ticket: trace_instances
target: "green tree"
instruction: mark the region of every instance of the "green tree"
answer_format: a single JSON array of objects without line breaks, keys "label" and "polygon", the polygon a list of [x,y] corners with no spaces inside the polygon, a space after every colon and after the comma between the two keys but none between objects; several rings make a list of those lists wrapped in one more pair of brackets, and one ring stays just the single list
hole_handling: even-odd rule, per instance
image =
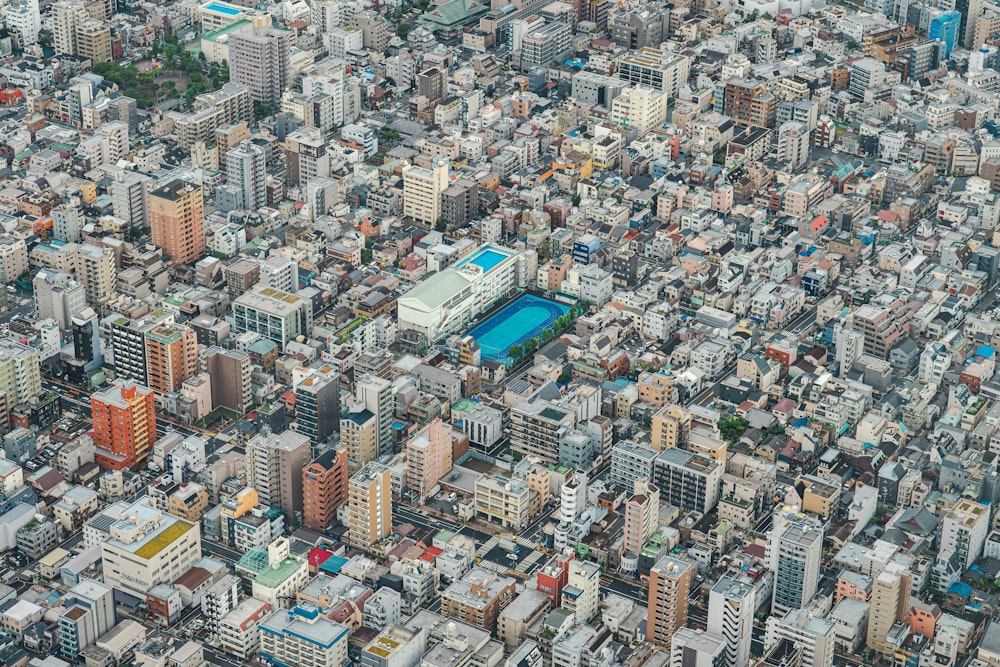
[{"label": "green tree", "polygon": [[271,104],[255,103],[254,106],[254,115],[256,120],[259,121],[274,115],[280,110],[276,105]]},{"label": "green tree", "polygon": [[411,29],[411,25],[405,22],[401,22],[397,25],[396,32],[397,36],[402,39],[406,39]]},{"label": "green tree", "polygon": [[520,360],[524,353],[524,350],[521,345],[517,344],[509,346],[508,353],[509,356],[516,361]]},{"label": "green tree", "polygon": [[548,341],[554,336],[554,332],[552,328],[545,328],[542,333],[542,340]]},{"label": "green tree", "polygon": [[371,263],[373,255],[372,250],[368,248],[363,248],[361,254],[363,264],[367,264]]},{"label": "green tree", "polygon": [[446,232],[447,228],[447,220],[442,216],[437,219],[435,226],[435,231],[442,232],[442,233]]},{"label": "green tree", "polygon": [[728,416],[720,419],[718,425],[720,435],[728,442],[732,443],[739,439],[745,431],[747,427],[745,423],[738,417],[732,416]]}]

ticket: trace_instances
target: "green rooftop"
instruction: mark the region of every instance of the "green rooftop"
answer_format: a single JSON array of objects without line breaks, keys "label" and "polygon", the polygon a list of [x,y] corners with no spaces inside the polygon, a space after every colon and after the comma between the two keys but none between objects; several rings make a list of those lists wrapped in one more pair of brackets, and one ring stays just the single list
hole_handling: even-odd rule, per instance
[{"label": "green rooftop", "polygon": [[298,569],[304,565],[301,561],[290,559],[286,559],[276,568],[270,568],[263,571],[255,578],[255,583],[267,588],[275,588],[292,576]]},{"label": "green rooftop", "polygon": [[146,560],[151,559],[191,529],[191,524],[178,520],[170,526],[166,528],[158,535],[153,538],[146,544],[136,550],[135,555]]}]

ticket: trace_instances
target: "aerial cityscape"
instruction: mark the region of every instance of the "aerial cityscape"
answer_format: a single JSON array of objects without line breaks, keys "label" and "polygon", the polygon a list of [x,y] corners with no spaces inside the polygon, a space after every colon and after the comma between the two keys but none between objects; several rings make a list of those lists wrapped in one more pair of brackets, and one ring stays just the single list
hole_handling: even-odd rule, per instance
[{"label": "aerial cityscape", "polygon": [[1000,0],[0,0],[0,667],[1000,667]]}]

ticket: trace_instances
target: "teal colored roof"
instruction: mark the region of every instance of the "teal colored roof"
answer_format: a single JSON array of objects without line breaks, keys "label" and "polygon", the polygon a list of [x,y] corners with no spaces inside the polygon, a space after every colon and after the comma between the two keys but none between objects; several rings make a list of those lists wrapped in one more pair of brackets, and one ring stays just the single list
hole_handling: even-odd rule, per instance
[{"label": "teal colored roof", "polygon": [[236,565],[237,568],[258,574],[266,569],[269,563],[267,550],[258,548],[252,548],[242,556]]},{"label": "teal colored roof", "polygon": [[291,559],[286,559],[276,568],[263,570],[254,581],[256,583],[267,588],[275,588],[292,576],[299,568],[304,566],[303,562]]},{"label": "teal colored roof", "polygon": [[426,11],[417,19],[417,23],[425,26],[431,29],[450,30],[465,26],[475,22],[489,11],[489,6],[479,3],[474,0],[453,0],[445,4],[437,6],[433,11]]},{"label": "teal colored roof", "polygon": [[278,346],[275,342],[268,339],[262,339],[255,342],[249,346],[248,350],[253,353],[262,355],[267,353]]}]

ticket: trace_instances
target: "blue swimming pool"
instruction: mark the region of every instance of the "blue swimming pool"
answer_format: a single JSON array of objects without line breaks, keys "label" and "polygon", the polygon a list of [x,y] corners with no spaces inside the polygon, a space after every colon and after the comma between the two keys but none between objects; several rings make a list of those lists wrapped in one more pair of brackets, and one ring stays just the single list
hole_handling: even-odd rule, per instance
[{"label": "blue swimming pool", "polygon": [[485,247],[480,249],[468,258],[458,263],[456,268],[462,268],[470,264],[480,267],[484,273],[487,273],[511,255],[491,247]]},{"label": "blue swimming pool", "polygon": [[232,16],[235,16],[239,14],[241,10],[237,8],[217,3],[213,3],[206,6],[205,9],[216,12]]},{"label": "blue swimming pool", "polygon": [[558,318],[571,310],[568,306],[533,295],[524,295],[470,331],[469,335],[475,338],[481,349],[482,358],[500,362],[509,365],[512,361],[509,355],[510,346],[521,343],[533,337],[540,336],[544,329],[551,326]]}]

